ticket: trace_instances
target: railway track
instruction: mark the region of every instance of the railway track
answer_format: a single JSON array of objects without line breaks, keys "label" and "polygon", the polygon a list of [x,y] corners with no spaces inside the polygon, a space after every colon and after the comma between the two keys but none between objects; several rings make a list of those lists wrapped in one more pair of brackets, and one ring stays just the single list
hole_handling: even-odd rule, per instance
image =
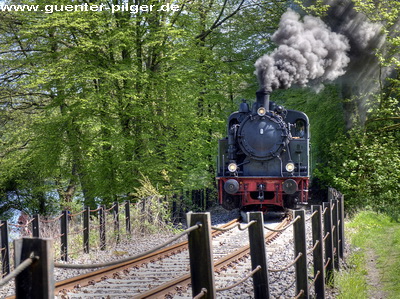
[{"label": "railway track", "polygon": [[[55,295],[59,298],[152,298],[168,297],[172,298],[177,291],[184,292],[190,284],[189,254],[187,248],[188,242],[184,241],[131,261],[104,268],[57,282],[55,286]],[[249,254],[248,235],[248,230],[240,231],[237,227],[226,232],[213,231],[213,250],[215,271],[219,272]],[[266,242],[272,241],[279,233],[269,231],[266,235]],[[278,228],[283,227],[289,221],[287,217],[275,227]],[[228,227],[238,222],[237,218],[221,227]]]},{"label": "railway track", "polygon": [[[101,292],[102,288],[100,285],[106,281],[114,283],[117,289],[108,289],[107,291],[117,296],[122,287],[129,287],[118,282],[124,281],[123,277],[132,276],[137,283],[137,290],[141,292],[148,289],[151,284],[162,282],[162,278],[158,277],[156,273],[160,271],[157,266],[162,260],[164,265],[163,268],[174,269],[170,274],[177,273],[182,273],[182,271],[189,271],[188,266],[188,255],[187,251],[188,245],[188,241],[183,241],[152,253],[131,261],[112,266],[102,268],[92,272],[73,277],[62,281],[56,282],[55,287],[55,295],[60,294],[60,298],[67,296],[69,298],[80,298],[85,295],[78,290],[89,286],[92,289],[97,289],[97,292]],[[223,225],[222,227],[228,227],[240,221],[236,219]],[[221,231],[212,231],[213,237],[223,234]],[[171,276],[167,277],[170,281]],[[153,276],[152,280],[148,278]],[[183,264],[185,266],[179,266]]]}]

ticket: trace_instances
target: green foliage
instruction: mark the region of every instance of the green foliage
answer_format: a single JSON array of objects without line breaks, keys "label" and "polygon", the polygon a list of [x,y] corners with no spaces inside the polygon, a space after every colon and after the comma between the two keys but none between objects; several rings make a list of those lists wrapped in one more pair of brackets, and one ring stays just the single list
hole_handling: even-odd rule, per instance
[{"label": "green foliage", "polygon": [[[0,37],[0,122],[0,215],[12,208],[23,209],[30,213],[55,214],[58,209],[84,204],[94,206],[124,199],[142,184],[142,173],[161,194],[170,194],[214,186],[215,157],[218,139],[226,135],[226,120],[242,98],[253,98],[257,87],[253,66],[255,59],[276,47],[269,40],[290,1],[257,2],[196,0],[179,2],[181,12],[122,13],[80,11],[45,13],[1,12]],[[312,139],[312,162],[315,176],[345,193],[348,207],[374,205],[383,210],[390,210],[391,204],[394,217],[398,214],[398,176],[392,169],[398,169],[398,78],[383,83],[380,95],[367,104],[368,121],[345,134],[343,112],[347,99],[341,99],[337,87],[328,86],[317,94],[305,88],[273,93],[272,98],[292,109],[304,111],[310,116]],[[398,39],[395,33],[398,5],[391,2],[355,1],[357,9],[366,13],[371,20],[383,19],[388,42],[387,53],[379,53],[382,65],[398,68]],[[51,5],[71,4],[67,1],[12,1],[8,4]],[[314,13],[323,14],[327,8],[323,1],[317,1],[310,8]],[[159,7],[164,1],[150,0],[145,3]],[[101,0],[90,4],[102,4]]]},{"label": "green foliage", "polygon": [[326,15],[327,12],[329,8],[329,5],[327,4],[323,4],[327,1],[323,0],[320,0],[312,1],[316,3],[309,5],[304,5],[304,1],[300,0],[294,0],[293,2],[297,5],[305,12],[308,14],[321,17],[325,15]]},{"label": "green foliage", "polygon": [[[234,110],[240,97],[253,95],[256,89],[252,66],[256,58],[269,47],[268,39],[262,35],[275,28],[281,12],[285,10],[286,3],[244,4],[240,1],[180,1],[180,12],[156,11],[165,2],[157,0],[149,0],[145,5],[154,5],[154,11],[138,13],[104,11],[100,12],[80,11],[44,13],[2,12],[0,30],[0,120],[0,165],[3,170],[0,175],[0,188],[2,199],[1,213],[12,207],[28,206],[31,211],[47,207],[54,201],[60,200],[62,208],[71,206],[71,202],[84,203],[93,207],[99,203],[108,204],[125,197],[136,187],[141,186],[140,172],[164,193],[203,188],[214,184],[214,159],[218,140],[225,133],[225,119]],[[41,6],[71,4],[67,1],[26,0],[17,3]],[[41,192],[43,199],[19,197],[20,205],[10,194],[17,191],[32,195]],[[93,1],[89,4],[112,4],[104,1]],[[263,41],[255,49],[253,40]],[[271,10],[279,12],[267,18]],[[12,0],[7,4],[18,4]]]},{"label": "green foliage", "polygon": [[355,4],[355,9],[363,13],[369,17],[372,21],[377,22],[383,22],[387,28],[392,26],[398,21],[398,17],[400,10],[400,4],[398,1],[394,0],[375,1],[369,0],[352,0]]},{"label": "green foliage", "polygon": [[[217,141],[225,132],[225,119],[235,109],[240,97],[253,95],[256,89],[253,68],[254,60],[270,47],[266,33],[274,29],[287,3],[244,4],[240,1],[217,1],[203,0],[179,2],[180,12],[155,11],[165,2],[157,0],[148,0],[145,5],[154,5],[154,11],[138,13],[102,11],[80,11],[44,13],[1,12],[2,22],[0,26],[0,118],[0,165],[4,171],[0,175],[0,189],[2,197],[1,213],[12,207],[27,207],[29,212],[51,206],[58,200],[62,208],[71,206],[71,202],[84,203],[93,207],[100,203],[107,204],[124,198],[140,185],[140,172],[164,193],[203,188],[214,184],[214,169]],[[42,200],[19,197],[20,205],[10,194],[17,191],[29,194],[53,194],[51,200]],[[67,1],[25,0],[17,3],[41,6],[71,4]],[[255,49],[253,40],[261,40],[260,45]],[[91,1],[90,5],[106,3],[101,1]],[[126,2],[115,1],[111,4],[121,4]],[[12,0],[7,4],[18,4]]]},{"label": "green foliage", "polygon": [[[366,15],[369,22],[377,22],[381,24],[385,46],[374,49],[379,62],[375,67],[380,70],[374,77],[362,79],[366,82],[377,80],[376,89],[366,94],[356,93],[363,88],[356,83],[342,82],[342,92],[332,92],[323,96],[320,103],[326,107],[319,106],[315,101],[315,108],[310,110],[300,104],[301,109],[309,113],[312,133],[312,157],[315,167],[312,175],[326,186],[333,186],[345,194],[346,198],[346,207],[353,212],[358,208],[368,206],[376,210],[387,212],[395,219],[399,219],[400,215],[399,203],[400,199],[400,178],[397,170],[400,166],[399,155],[399,131],[400,127],[399,82],[398,72],[399,68],[398,12],[400,7],[398,1],[382,1],[357,0],[353,1],[355,10]],[[307,1],[311,6],[303,7],[301,1],[294,1],[301,7],[309,13],[321,15],[326,11],[326,1]],[[303,95],[296,95],[300,100]],[[341,98],[345,94],[349,98]],[[370,59],[366,56],[365,63]],[[382,76],[385,72],[389,77]]]},{"label": "green foliage", "polygon": [[343,136],[342,141],[333,143],[331,146],[332,155],[327,168],[324,178],[329,181],[337,188],[346,194],[347,201],[345,201],[347,207],[353,209],[361,207],[370,206],[379,211],[384,211],[391,214],[395,219],[399,219],[400,213],[400,209],[398,208],[400,187],[398,183],[400,179],[398,172],[393,170],[400,168],[400,152],[397,141],[399,139],[389,133],[385,136],[379,136],[374,133],[368,133],[364,132],[359,129],[353,129]]},{"label": "green foliage", "polygon": [[132,195],[136,197],[137,199],[132,210],[133,219],[132,227],[138,232],[145,234],[158,232],[161,230],[165,230],[172,229],[171,223],[171,208],[169,204],[165,199],[152,184],[148,177],[142,175],[142,179],[139,180],[141,184],[140,187],[135,188],[135,190]]}]

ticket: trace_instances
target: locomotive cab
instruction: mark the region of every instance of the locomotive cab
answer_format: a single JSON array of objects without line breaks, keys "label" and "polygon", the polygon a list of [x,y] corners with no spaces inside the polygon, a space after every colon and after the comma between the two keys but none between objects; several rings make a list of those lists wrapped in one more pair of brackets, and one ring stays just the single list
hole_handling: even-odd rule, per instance
[{"label": "locomotive cab", "polygon": [[229,210],[237,208],[244,210],[282,210],[286,208],[292,208],[299,203],[306,203],[308,194],[309,168],[309,141],[310,137],[308,116],[302,112],[293,110],[287,110],[281,106],[269,101],[269,94],[260,90],[257,94],[257,100],[250,109],[249,105],[244,101],[240,105],[238,111],[231,114],[228,120],[227,137],[219,140],[217,174],[219,202],[223,207]]}]

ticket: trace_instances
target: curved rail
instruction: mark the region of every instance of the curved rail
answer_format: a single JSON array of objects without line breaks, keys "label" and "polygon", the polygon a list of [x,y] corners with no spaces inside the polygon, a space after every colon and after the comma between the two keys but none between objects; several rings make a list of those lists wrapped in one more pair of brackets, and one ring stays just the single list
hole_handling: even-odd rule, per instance
[{"label": "curved rail", "polygon": [[[184,250],[187,250],[188,245],[188,241],[184,241],[162,249],[154,253],[150,253],[129,261],[124,262],[111,266],[100,269],[84,274],[67,279],[62,281],[56,282],[55,287],[55,294],[58,294],[60,291],[73,289],[77,285],[82,287],[101,281],[103,277],[107,276],[112,277],[112,274],[116,272],[135,267],[139,267],[144,264],[149,263],[155,260],[163,258]],[[225,227],[233,225],[240,220],[236,219],[222,226]],[[213,231],[213,237],[222,233],[219,231]]]},{"label": "curved rail", "polygon": [[[159,286],[155,288],[149,290],[138,295],[132,298],[158,298],[175,292],[177,285],[183,285],[188,286],[191,282],[191,278],[190,274],[186,274]],[[250,253],[250,245],[246,245],[218,260],[214,264],[214,270],[217,272],[223,269],[232,263],[242,258]],[[267,233],[265,237],[266,242],[268,243],[272,242],[275,238],[281,234],[281,231],[272,231],[274,232]],[[291,219],[287,217],[279,224],[274,229],[279,230],[284,227],[289,223],[290,223]]]},{"label": "curved rail", "polygon": [[[186,241],[164,248],[156,252],[145,255],[133,260],[127,261],[111,266],[102,268],[95,271],[70,278],[62,281],[56,282],[55,287],[55,293],[56,295],[72,289],[78,286],[83,287],[91,285],[102,280],[106,277],[113,277],[113,274],[124,270],[140,266],[185,250],[187,250],[188,242]],[[177,285],[186,286],[191,283],[191,278],[190,274],[186,274],[145,292],[136,295],[132,298],[151,298],[163,296],[169,294],[175,293]],[[214,264],[215,271],[220,271],[235,261],[249,254],[250,249],[250,245],[242,247],[218,260]],[[277,226],[274,232],[270,232],[266,234],[266,242],[270,242],[281,233],[277,230],[279,230],[291,221],[287,218]],[[224,225],[223,227],[235,227],[238,220],[238,218]],[[212,234],[214,236],[222,234],[221,230],[213,230]],[[16,298],[11,296],[6,298]]]}]

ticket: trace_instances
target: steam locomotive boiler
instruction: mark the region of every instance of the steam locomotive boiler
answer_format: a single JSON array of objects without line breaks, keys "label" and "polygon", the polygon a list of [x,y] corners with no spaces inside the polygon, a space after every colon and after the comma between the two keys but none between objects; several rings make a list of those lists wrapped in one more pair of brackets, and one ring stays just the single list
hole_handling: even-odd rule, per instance
[{"label": "steam locomotive boiler", "polygon": [[309,158],[309,145],[310,135],[308,118],[305,113],[293,110],[287,110],[282,106],[269,101],[269,93],[261,90],[256,93],[257,99],[251,108],[245,100],[239,105],[239,111],[232,113],[228,120],[226,138],[219,140],[217,174],[217,179],[219,198],[219,203],[227,210],[239,208],[243,211],[263,211],[282,210],[295,207],[296,205],[307,202],[310,171]]}]

